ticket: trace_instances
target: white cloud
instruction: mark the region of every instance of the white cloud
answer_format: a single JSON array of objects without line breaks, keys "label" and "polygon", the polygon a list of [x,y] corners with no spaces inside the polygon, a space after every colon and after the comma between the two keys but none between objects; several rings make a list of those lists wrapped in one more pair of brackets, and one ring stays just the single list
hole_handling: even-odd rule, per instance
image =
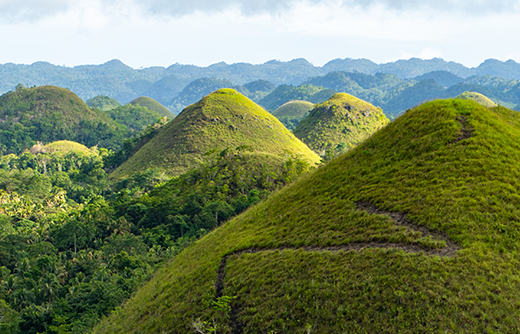
[{"label": "white cloud", "polygon": [[[510,56],[520,61],[520,46],[514,43],[520,24],[517,13],[513,11],[498,14],[498,10],[510,2],[506,0],[493,2],[497,7],[485,16],[475,16],[460,11],[471,2],[439,0],[441,4],[451,3],[456,10],[426,10],[420,6],[439,7],[432,0],[423,2],[379,0],[334,0],[282,1],[278,6],[271,0],[246,2],[235,0],[219,2],[200,0],[189,2],[172,1],[168,9],[166,3],[131,0],[86,0],[72,4],[72,0],[52,0],[37,20],[31,15],[17,21],[0,19],[0,29],[11,32],[3,36],[3,49],[0,55],[0,62],[29,63],[40,60],[69,65],[104,62],[110,59],[117,58],[134,67],[158,65],[167,66],[176,62],[206,65],[220,61],[261,63],[271,59],[289,60],[302,57],[319,66],[334,58],[368,58],[377,62],[413,57],[427,58],[440,57],[474,66],[488,58],[504,59]],[[21,7],[31,5],[38,9],[39,2],[21,0]],[[9,9],[12,1],[0,0],[0,9]],[[490,5],[489,1],[475,1],[474,6],[481,8]],[[151,12],[162,7],[167,15],[155,16]],[[179,16],[175,16],[168,11],[176,9]]]}]

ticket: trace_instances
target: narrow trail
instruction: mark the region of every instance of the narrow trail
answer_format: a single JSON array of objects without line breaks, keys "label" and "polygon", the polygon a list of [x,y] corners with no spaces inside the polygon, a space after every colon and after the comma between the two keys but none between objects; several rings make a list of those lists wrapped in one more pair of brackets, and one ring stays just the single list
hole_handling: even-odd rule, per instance
[{"label": "narrow trail", "polygon": [[[420,232],[423,236],[430,237],[435,240],[443,240],[447,246],[439,249],[433,249],[418,245],[399,243],[381,243],[377,242],[361,243],[354,243],[346,245],[324,247],[320,246],[306,246],[302,247],[288,246],[283,246],[271,248],[253,248],[238,250],[228,254],[223,257],[220,262],[217,271],[217,279],[215,283],[215,299],[223,296],[227,262],[230,257],[237,256],[248,253],[250,254],[267,251],[300,250],[311,252],[338,251],[359,251],[372,248],[379,249],[388,249],[401,250],[408,253],[422,253],[429,256],[452,257],[462,248],[456,243],[445,233],[438,231],[431,230],[424,226],[419,226],[405,216],[406,214],[399,212],[392,212],[380,209],[375,205],[368,201],[360,201],[355,203],[357,210],[364,211],[370,214],[375,214],[388,216],[396,225],[405,227],[413,231]],[[232,334],[239,334],[243,333],[244,325],[238,318],[241,307],[235,300],[230,306],[230,325]],[[459,115],[456,119],[461,123],[461,128],[459,136],[449,144],[454,144],[466,139],[472,138],[474,129],[470,127],[467,118],[463,115]]]},{"label": "narrow trail", "polygon": [[460,135],[452,142],[452,144],[460,142],[462,140],[471,138],[474,130],[470,127],[466,117],[462,115],[460,115],[456,117],[457,121],[459,121],[462,127],[460,131]]}]

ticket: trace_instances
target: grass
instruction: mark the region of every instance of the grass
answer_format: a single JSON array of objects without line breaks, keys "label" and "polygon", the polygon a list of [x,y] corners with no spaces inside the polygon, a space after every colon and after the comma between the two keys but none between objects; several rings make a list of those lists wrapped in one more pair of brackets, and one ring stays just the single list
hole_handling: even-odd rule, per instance
[{"label": "grass", "polygon": [[97,108],[103,111],[107,111],[115,109],[121,106],[121,104],[116,100],[108,96],[103,95],[99,95],[97,96],[86,100],[86,104],[90,107],[93,108]]},{"label": "grass", "polygon": [[45,152],[65,155],[72,152],[81,154],[86,155],[92,155],[96,153],[91,150],[86,147],[87,146],[71,141],[64,140],[60,141],[53,142],[43,146],[44,152]]},{"label": "grass", "polygon": [[138,105],[142,107],[145,107],[158,113],[169,118],[169,119],[173,119],[174,115],[164,106],[157,101],[149,97],[138,97],[130,102],[130,104],[134,105]]},{"label": "grass", "polygon": [[466,91],[459,95],[454,98],[463,99],[465,99],[474,101],[486,107],[495,107],[498,105],[490,99],[484,95],[476,92],[470,92]]},{"label": "grass", "polygon": [[[501,107],[488,109],[472,101],[453,99],[428,102],[406,113],[349,152],[336,158],[215,230],[179,255],[163,268],[124,306],[99,324],[92,333],[193,333],[192,323],[198,319],[217,322],[219,333],[241,332],[246,333],[333,333],[512,333],[520,331],[520,263],[519,252],[520,202],[520,114]],[[365,248],[360,251],[328,251],[325,247],[373,242],[428,247],[420,233],[396,226],[388,216],[356,210],[357,201],[370,201],[385,210],[404,212],[415,224],[446,234],[462,248],[452,257],[431,256],[424,252],[406,252],[396,249]],[[230,310],[224,312],[213,308],[218,267],[223,257],[236,251],[255,248],[266,250],[249,254],[231,255],[226,263],[223,296],[233,297]],[[473,130],[472,137],[458,141],[464,122],[458,121],[463,117]],[[300,249],[305,246],[312,246],[311,250]]]},{"label": "grass", "polygon": [[233,89],[221,89],[205,97],[200,101],[188,107],[172,121],[162,129],[160,133],[111,174],[112,179],[127,176],[150,167],[158,167],[163,169],[173,176],[179,175],[199,165],[204,159],[204,154],[213,149],[220,151],[226,148],[234,148],[247,145],[255,152],[264,152],[281,156],[285,158],[292,156],[300,156],[306,161],[313,165],[319,161],[319,157],[282,125],[277,119],[255,103]]},{"label": "grass", "polygon": [[305,118],[308,114],[314,107],[313,103],[306,101],[291,101],[284,104],[271,113],[283,123],[288,129],[293,130],[303,118]]},{"label": "grass", "polygon": [[373,133],[388,123],[389,121],[380,108],[375,107],[369,103],[345,93],[337,93],[325,102],[317,105],[310,112],[309,116],[302,120],[294,130],[294,134],[321,156],[325,156],[327,151],[337,154],[350,149],[367,138]]},{"label": "grass", "polygon": [[22,88],[6,93],[0,97],[0,142],[0,150],[4,153],[14,153],[18,154],[34,145],[38,141],[46,143],[61,140],[68,140],[78,142],[90,146],[98,145],[102,147],[113,149],[117,148],[130,133],[126,127],[113,121],[106,113],[98,109],[91,109],[74,93],[66,89],[53,86],[40,86],[42,87]]}]

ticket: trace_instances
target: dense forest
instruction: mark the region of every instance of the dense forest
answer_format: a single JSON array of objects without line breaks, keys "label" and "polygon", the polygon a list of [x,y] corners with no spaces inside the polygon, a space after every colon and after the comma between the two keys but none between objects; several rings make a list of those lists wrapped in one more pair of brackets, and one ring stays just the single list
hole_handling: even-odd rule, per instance
[{"label": "dense forest", "polygon": [[22,154],[2,156],[0,162],[0,307],[3,316],[0,323],[2,333],[83,333],[127,298],[150,277],[156,268],[195,240],[228,219],[268,196],[269,193],[294,180],[310,169],[309,164],[296,158],[281,159],[276,157],[266,158],[248,152],[247,147],[208,152],[206,162],[198,168],[162,184],[154,170],[145,170],[126,179],[111,182],[104,168],[114,155],[105,149],[79,149],[69,142],[60,145],[61,149],[54,152],[51,146],[38,144]]},{"label": "dense forest", "polygon": [[56,66],[45,62],[37,62],[30,65],[4,64],[0,65],[0,92],[4,93],[13,89],[19,82],[28,86],[54,85],[68,88],[85,100],[101,95],[111,96],[123,105],[140,96],[150,96],[165,105],[179,94],[190,83],[199,78],[214,78],[222,80],[228,80],[236,86],[245,86],[249,83],[260,80],[267,81],[277,86],[284,84],[291,85],[299,85],[311,77],[323,76],[331,72],[356,72],[373,75],[380,73],[392,74],[402,79],[411,79],[435,71],[445,71],[461,78],[489,75],[508,79],[520,80],[520,65],[512,60],[504,62],[492,59],[487,60],[475,68],[469,68],[454,62],[447,62],[439,58],[424,60],[415,58],[382,64],[377,64],[367,59],[334,59],[321,67],[313,65],[304,59],[296,59],[286,62],[273,60],[257,65],[242,63],[232,64],[220,63],[205,67],[201,67],[190,65],[174,64],[168,67],[153,67],[136,70],[115,59],[100,65],[84,65],[73,67]]}]

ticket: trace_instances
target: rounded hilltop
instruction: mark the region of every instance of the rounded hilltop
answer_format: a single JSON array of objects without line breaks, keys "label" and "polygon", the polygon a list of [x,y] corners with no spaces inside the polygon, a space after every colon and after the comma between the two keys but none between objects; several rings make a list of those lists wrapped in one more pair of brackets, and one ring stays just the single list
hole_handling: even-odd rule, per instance
[{"label": "rounded hilltop", "polygon": [[66,89],[54,86],[46,86],[27,88],[19,85],[15,91],[8,92],[0,97],[0,150],[4,153],[18,153],[33,146],[37,141],[44,142],[51,142],[59,140],[68,140],[77,142],[90,147],[97,145],[112,149],[117,149],[128,134],[126,127],[113,121],[104,111],[89,108],[77,95]]},{"label": "rounded hilltop", "polygon": [[181,253],[165,266],[124,305],[97,326],[92,333],[186,333],[216,325],[220,333],[301,333],[307,331],[318,333],[391,333],[454,332],[458,333],[515,332],[520,330],[518,267],[520,199],[520,132],[520,114],[500,107],[491,110],[471,101],[452,99],[429,102],[409,111],[353,149],[303,177],[209,234]]},{"label": "rounded hilltop", "polygon": [[376,107],[369,103],[346,93],[337,93],[323,103],[317,105],[311,110],[309,115],[299,123],[294,132],[295,136],[299,138],[316,152],[323,156],[330,154],[334,155],[345,151],[360,143],[381,128],[390,122],[381,109]]},{"label": "rounded hilltop", "polygon": [[144,97],[139,97],[135,99],[130,102],[131,105],[135,105],[143,107],[145,107],[158,113],[163,116],[173,119],[174,115],[164,106],[157,101],[149,97],[148,97],[142,96]]},{"label": "rounded hilltop", "polygon": [[456,98],[460,99],[471,100],[489,108],[498,106],[497,105],[497,104],[487,97],[480,93],[467,91],[462,93],[455,97]]},{"label": "rounded hilltop", "polygon": [[71,141],[65,140],[60,141],[56,141],[42,146],[41,153],[51,153],[61,155],[66,155],[70,153],[80,154],[85,155],[91,155],[96,153],[84,145]]},{"label": "rounded hilltop", "polygon": [[310,102],[297,100],[288,102],[277,108],[277,109],[271,113],[280,120],[287,128],[291,130],[295,129],[299,122],[308,115],[309,111],[313,109],[314,104]]},{"label": "rounded hilltop", "polygon": [[313,165],[319,161],[319,157],[289,131],[273,116],[245,96],[232,89],[221,89],[206,96],[198,102],[187,107],[173,120],[161,129],[158,134],[111,174],[111,178],[120,178],[148,168],[159,168],[174,176],[179,175],[197,166],[204,161],[206,153],[213,150],[221,151],[227,148],[247,147],[249,151],[258,153],[262,152],[286,157],[297,156]]}]

